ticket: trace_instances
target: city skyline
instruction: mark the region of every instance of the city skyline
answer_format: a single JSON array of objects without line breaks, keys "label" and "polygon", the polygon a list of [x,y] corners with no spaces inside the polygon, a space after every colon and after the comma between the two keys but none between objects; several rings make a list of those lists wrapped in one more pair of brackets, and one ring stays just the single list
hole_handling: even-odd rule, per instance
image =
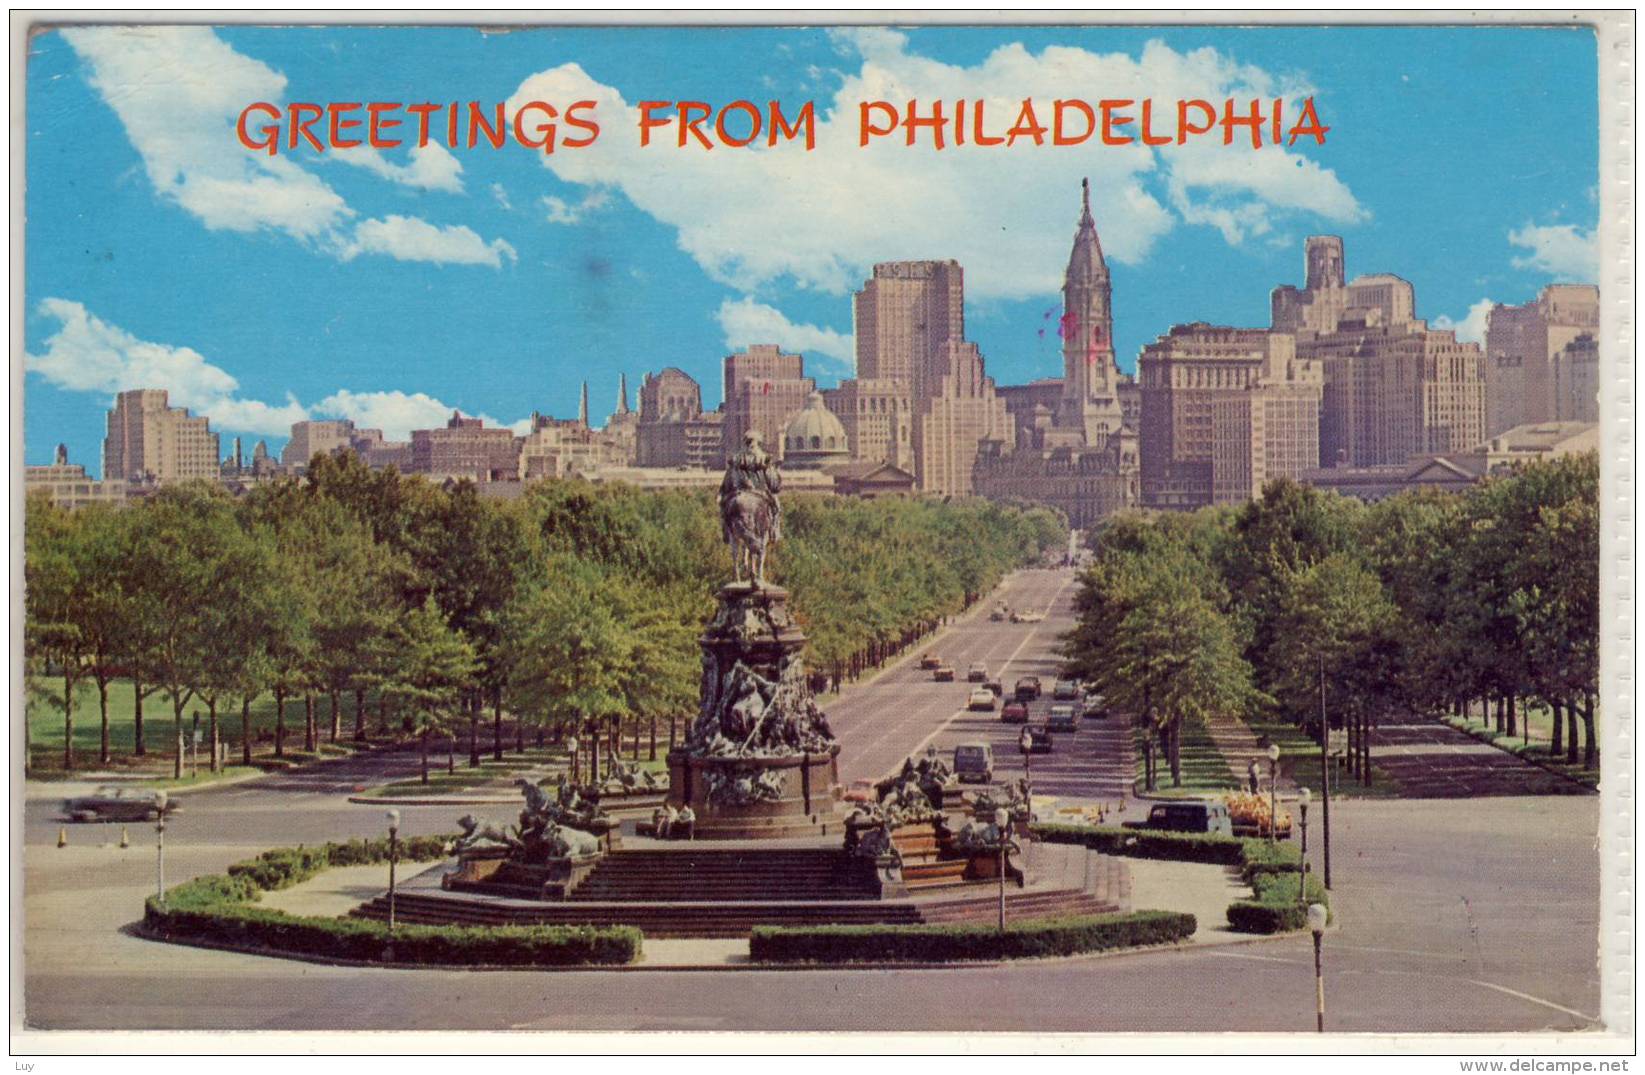
[{"label": "city skyline", "polygon": [[[228,438],[267,439],[276,455],[292,419],[339,417],[402,434],[460,411],[523,430],[529,409],[569,416],[586,376],[597,417],[615,410],[617,375],[677,366],[706,387],[711,409],[723,356],[761,342],[800,354],[823,389],[852,374],[851,295],[877,260],[956,257],[968,272],[967,333],[1002,386],[1060,374],[1057,276],[1067,248],[1069,192],[1091,173],[1093,209],[1112,264],[1116,357],[1131,372],[1142,345],[1181,322],[1263,325],[1270,286],[1300,282],[1302,237],[1321,232],[1346,235],[1354,253],[1348,271],[1394,271],[1412,281],[1432,322],[1477,339],[1489,301],[1527,303],[1550,281],[1591,279],[1595,146],[1581,77],[1525,103],[1565,116],[1536,160],[1503,158],[1503,119],[1485,108],[1485,85],[1446,73],[1458,56],[1507,65],[1535,55],[1579,74],[1595,65],[1587,31],[1375,30],[1411,70],[1379,77],[1352,60],[1323,74],[1296,63],[1313,31],[1189,28],[880,31],[554,31],[485,39],[464,30],[435,31],[393,56],[403,89],[439,47],[444,96],[503,99],[547,70],[590,79],[631,103],[659,90],[723,101],[747,91],[749,60],[726,57],[749,34],[794,57],[769,93],[847,99],[870,74],[934,97],[949,78],[997,84],[1013,69],[1039,94],[1050,48],[1079,69],[1179,84],[1312,86],[1334,135],[1329,146],[1274,155],[1303,178],[1218,178],[1211,163],[1182,156],[1125,163],[1111,150],[1027,158],[1023,183],[1007,186],[996,163],[956,164],[954,192],[887,235],[841,235],[832,249],[809,233],[781,265],[738,261],[759,245],[723,221],[716,250],[652,192],[610,169],[644,163],[556,160],[552,172],[526,152],[382,158],[354,170],[303,157],[280,157],[282,173],[215,174],[184,146],[167,158],[144,135],[144,121],[179,115],[162,101],[103,98],[124,62],[97,36],[36,38],[29,73],[34,116],[72,115],[85,143],[68,143],[63,123],[31,122],[25,458],[44,461],[61,441],[82,461],[96,458],[101,411],[117,388],[164,387]],[[283,99],[372,99],[377,84],[335,64],[390,55],[380,31],[324,29],[277,35],[240,28],[202,34],[213,73],[245,72],[235,90]],[[343,207],[328,234],[290,220],[224,219],[196,196],[206,180],[288,182],[328,193]],[[1484,185],[1448,178],[1447,152],[1416,161],[1387,159],[1386,126],[1444,108],[1464,125],[1456,153],[1510,182]],[[681,205],[699,204],[698,185],[734,201],[753,195],[700,162],[677,165]],[[671,51],[667,78],[641,77],[642,60],[615,46],[635,33]],[[809,174],[788,185],[790,210],[829,223]],[[1368,102],[1403,77],[1423,105],[1374,115]],[[196,133],[224,121],[202,100],[189,115]],[[145,44],[156,63],[179,43],[160,33]],[[56,190],[41,181],[46,169],[80,178]],[[912,159],[913,182],[929,182],[924,156]],[[818,165],[817,183],[839,178],[837,165]]]}]

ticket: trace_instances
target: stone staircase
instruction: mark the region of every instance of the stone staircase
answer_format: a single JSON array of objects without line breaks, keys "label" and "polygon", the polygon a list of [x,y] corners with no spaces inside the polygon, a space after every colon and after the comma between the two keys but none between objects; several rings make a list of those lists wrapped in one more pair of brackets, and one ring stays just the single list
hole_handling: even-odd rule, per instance
[{"label": "stone staircase", "polygon": [[880,894],[871,864],[832,848],[777,848],[753,850],[706,847],[689,847],[666,850],[625,850],[606,855],[583,882],[570,893],[569,899],[581,902],[669,900],[718,901],[874,900]]}]

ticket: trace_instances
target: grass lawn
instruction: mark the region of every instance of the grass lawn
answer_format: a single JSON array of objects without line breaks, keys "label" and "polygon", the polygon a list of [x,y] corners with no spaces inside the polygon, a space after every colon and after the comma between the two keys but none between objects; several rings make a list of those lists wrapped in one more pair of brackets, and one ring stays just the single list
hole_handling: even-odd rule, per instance
[{"label": "grass lawn", "polygon": [[[1519,713],[1523,719],[1518,734],[1511,736],[1496,734],[1494,719],[1484,720],[1476,714],[1468,718],[1446,717],[1446,723],[1510,753],[1565,775],[1587,786],[1598,788],[1600,769],[1584,769],[1581,760],[1582,755],[1581,722],[1579,718],[1579,736],[1578,763],[1567,763],[1564,749],[1557,757],[1550,753],[1552,711],[1537,709]],[[1528,725],[1530,733],[1528,742],[1524,734]],[[1598,721],[1596,713],[1596,734]]]},{"label": "grass lawn", "polygon": [[[26,703],[30,750],[39,764],[61,766],[64,724],[62,711],[31,692]],[[96,686],[87,680],[78,691],[74,709],[74,745],[79,767],[95,766],[100,744],[100,716]],[[130,681],[115,681],[109,688],[110,750],[115,759],[131,756],[135,747],[134,688]],[[173,750],[175,730],[172,700],[159,690],[144,698],[144,742],[150,756]],[[250,712],[255,753],[272,750],[276,706],[271,694],[255,699]],[[304,719],[303,698],[287,698],[285,703],[286,743],[288,755],[294,745],[301,750]],[[238,705],[218,711],[221,734],[236,754],[240,745],[241,721]],[[184,735],[190,734],[197,716],[203,735],[208,730],[208,707],[196,698],[184,708]],[[353,740],[353,695],[340,697],[342,739]],[[317,697],[315,709],[321,740],[326,741],[330,728],[330,699]],[[37,682],[55,698],[61,699],[63,681],[58,677],[43,677]],[[375,728],[375,707],[367,696],[368,728]]]},{"label": "grass lawn", "polygon": [[[1150,794],[1162,796],[1199,796],[1209,793],[1237,790],[1239,783],[1205,727],[1200,724],[1184,723],[1181,732],[1180,757],[1181,785],[1174,785],[1171,781],[1168,763],[1162,754],[1156,765],[1158,789]],[[1144,788],[1145,759],[1140,737],[1136,745],[1137,767],[1135,787]]]},{"label": "grass lawn", "polygon": [[[1278,744],[1281,749],[1280,771],[1292,778],[1298,786],[1307,786],[1317,796],[1322,785],[1320,750],[1318,743],[1306,735],[1295,725],[1283,720],[1255,719],[1247,722],[1253,733]],[[1338,766],[1332,770],[1330,793],[1334,798],[1398,798],[1398,789],[1393,780],[1373,762],[1371,767],[1372,783],[1368,787],[1345,768]],[[1266,767],[1262,776],[1266,782]]]}]

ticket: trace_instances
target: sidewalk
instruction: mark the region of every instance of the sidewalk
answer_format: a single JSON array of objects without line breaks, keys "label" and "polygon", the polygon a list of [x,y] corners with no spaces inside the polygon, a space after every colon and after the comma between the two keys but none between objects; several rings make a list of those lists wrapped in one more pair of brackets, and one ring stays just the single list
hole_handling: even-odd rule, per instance
[{"label": "sidewalk", "polygon": [[[1269,783],[1271,764],[1257,737],[1243,721],[1229,714],[1207,720],[1208,734],[1228,765],[1237,782],[1242,788],[1247,786],[1250,762],[1257,762],[1261,789],[1266,791]],[[1278,779],[1279,793],[1283,796],[1294,796],[1296,792],[1295,780],[1281,767]]]}]

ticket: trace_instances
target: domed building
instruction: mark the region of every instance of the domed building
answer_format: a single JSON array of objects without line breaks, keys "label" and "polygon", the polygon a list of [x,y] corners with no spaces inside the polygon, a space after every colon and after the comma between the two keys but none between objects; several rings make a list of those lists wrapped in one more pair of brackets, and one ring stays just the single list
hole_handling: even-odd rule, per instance
[{"label": "domed building", "polygon": [[805,407],[789,420],[784,430],[782,440],[782,459],[786,469],[817,469],[850,461],[848,438],[840,420],[826,408],[823,395],[814,390],[809,396]]}]

